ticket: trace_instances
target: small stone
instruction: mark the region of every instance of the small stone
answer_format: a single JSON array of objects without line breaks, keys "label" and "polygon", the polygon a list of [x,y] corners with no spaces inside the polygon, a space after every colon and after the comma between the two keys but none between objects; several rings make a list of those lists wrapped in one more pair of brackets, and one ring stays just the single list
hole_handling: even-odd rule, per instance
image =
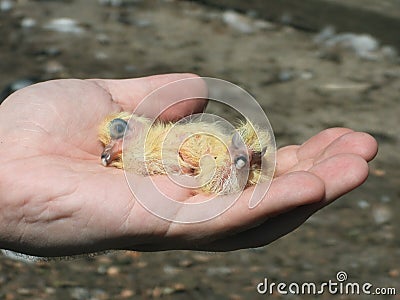
[{"label": "small stone", "polygon": [[137,265],[139,268],[143,268],[147,267],[148,263],[144,261],[139,261],[137,264]]},{"label": "small stone", "polygon": [[103,274],[102,275],[107,273],[107,267],[103,265],[99,265],[97,269],[97,271],[99,274]]},{"label": "small stone", "polygon": [[181,283],[177,283],[173,285],[173,289],[177,292],[185,291],[186,289],[185,285]]},{"label": "small stone", "polygon": [[100,289],[96,289],[92,290],[90,294],[91,294],[90,300],[104,300],[109,299],[109,296],[104,290]]},{"label": "small stone", "polygon": [[180,271],[180,269],[174,267],[169,265],[165,265],[163,268],[164,273],[168,275],[175,275],[179,273]]},{"label": "small stone", "polygon": [[372,214],[376,224],[381,225],[390,221],[392,217],[392,214],[390,210],[387,206],[378,206],[373,209]]},{"label": "small stone", "polygon": [[254,32],[254,28],[251,24],[248,18],[233,11],[229,10],[222,14],[222,18],[223,22],[235,30],[245,34],[253,33]]},{"label": "small stone", "polygon": [[55,74],[63,72],[65,68],[64,67],[60,62],[56,61],[48,61],[45,66],[45,72],[51,74]]},{"label": "small stone", "polygon": [[305,80],[309,80],[313,78],[314,77],[314,73],[310,71],[305,71],[300,73],[300,78]]},{"label": "small stone", "polygon": [[120,297],[125,298],[129,298],[135,295],[135,292],[133,290],[127,289],[125,289],[121,291],[120,296]]},{"label": "small stone", "polygon": [[108,268],[107,271],[107,275],[110,276],[115,276],[119,274],[120,272],[119,268],[114,266],[112,266]]},{"label": "small stone", "polygon": [[186,259],[184,260],[183,260],[179,262],[179,266],[184,267],[189,267],[193,265],[193,261]]},{"label": "small stone", "polygon": [[21,22],[21,27],[26,29],[30,29],[36,26],[37,25],[37,21],[35,19],[31,18],[27,18],[29,17],[22,19]]},{"label": "small stone", "polygon": [[164,295],[169,295],[174,293],[175,291],[173,288],[169,287],[165,287],[161,290],[161,294]]},{"label": "small stone", "polygon": [[55,294],[56,293],[56,289],[52,287],[46,287],[45,289],[45,293],[51,295]]},{"label": "small stone", "polygon": [[136,259],[140,257],[141,257],[141,253],[136,251],[129,251],[124,254],[132,258]]},{"label": "small stone", "polygon": [[279,81],[284,82],[292,80],[295,76],[294,72],[291,70],[281,70],[278,75],[278,77]]},{"label": "small stone", "polygon": [[398,58],[398,53],[395,47],[384,45],[386,46],[382,46],[381,51],[383,55],[386,59],[392,60]]},{"label": "small stone", "polygon": [[242,296],[241,296],[237,294],[230,294],[229,297],[230,300],[241,300],[243,299]]},{"label": "small stone", "polygon": [[84,29],[80,26],[76,20],[68,18],[57,18],[59,19],[54,19],[44,25],[44,28],[50,30],[63,33],[69,33],[80,34],[84,32]]},{"label": "small stone", "polygon": [[101,44],[106,45],[110,44],[110,38],[107,34],[101,33],[96,35],[96,40]]},{"label": "small stone", "polygon": [[374,175],[378,177],[382,177],[386,175],[386,171],[382,169],[373,169],[372,168],[371,173]]},{"label": "small stone", "polygon": [[13,9],[13,5],[12,1],[8,0],[4,0],[0,1],[0,11],[7,12]]},{"label": "small stone", "polygon": [[6,293],[4,296],[4,299],[7,300],[14,300],[15,298],[14,294],[10,293]]},{"label": "small stone", "polygon": [[370,207],[370,205],[367,201],[363,200],[361,200],[357,202],[358,207],[362,209],[365,209]]},{"label": "small stone", "polygon": [[211,267],[207,269],[207,275],[211,276],[220,275],[228,275],[232,273],[232,268],[228,267]]},{"label": "small stone", "polygon": [[99,3],[102,5],[109,6],[118,7],[123,5],[123,0],[99,0]]},{"label": "small stone", "polygon": [[139,19],[134,21],[134,25],[140,28],[143,28],[148,27],[152,25],[152,22],[150,20],[144,19]]},{"label": "small stone", "polygon": [[256,29],[265,30],[274,30],[276,29],[276,25],[267,21],[259,19],[254,21],[254,26]]},{"label": "small stone", "polygon": [[209,262],[211,260],[211,256],[209,255],[200,254],[197,254],[193,255],[193,257],[196,261],[201,262]]},{"label": "small stone", "polygon": [[136,72],[138,68],[134,65],[126,65],[125,67],[124,65],[124,70],[127,72],[132,72],[130,73],[135,72]]},{"label": "small stone", "polygon": [[33,295],[32,291],[30,289],[24,288],[18,288],[17,291],[18,294],[21,295],[26,296]]},{"label": "small stone", "polygon": [[99,60],[105,60],[109,58],[109,55],[107,53],[99,51],[100,52],[96,52],[95,54],[95,58]]},{"label": "small stone", "polygon": [[80,287],[76,287],[71,289],[70,295],[72,299],[80,300],[89,299],[90,297],[90,293],[88,289]]},{"label": "small stone", "polygon": [[162,294],[162,289],[159,287],[155,287],[151,292],[151,296],[153,296],[155,298],[159,298]]},{"label": "small stone", "polygon": [[400,275],[400,270],[398,269],[391,269],[389,272],[389,276],[395,278],[399,277]]}]

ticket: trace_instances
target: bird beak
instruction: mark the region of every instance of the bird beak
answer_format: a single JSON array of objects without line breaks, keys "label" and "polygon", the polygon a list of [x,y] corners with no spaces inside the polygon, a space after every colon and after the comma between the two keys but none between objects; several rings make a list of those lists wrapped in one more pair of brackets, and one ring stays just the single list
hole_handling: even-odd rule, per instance
[{"label": "bird beak", "polygon": [[107,166],[122,154],[122,139],[119,139],[115,140],[111,140],[111,142],[107,145],[105,147],[101,155],[101,159],[102,165],[106,167]]}]

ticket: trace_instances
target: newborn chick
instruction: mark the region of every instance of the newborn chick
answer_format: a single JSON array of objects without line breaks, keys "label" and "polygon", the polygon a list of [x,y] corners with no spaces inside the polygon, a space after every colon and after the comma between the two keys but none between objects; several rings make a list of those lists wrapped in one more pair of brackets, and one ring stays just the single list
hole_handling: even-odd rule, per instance
[{"label": "newborn chick", "polygon": [[[131,115],[125,112],[111,114],[106,117],[99,128],[99,140],[104,144],[104,150],[101,156],[103,166],[113,166],[145,176],[161,174],[178,175],[186,175],[196,180],[196,189],[205,193],[222,194],[230,194],[239,192],[248,186],[253,185],[266,179],[265,164],[264,156],[271,142],[271,138],[268,132],[261,130],[253,125],[247,120],[241,123],[233,132],[229,132],[220,122],[206,122],[199,118],[190,119],[189,121],[173,123],[157,121],[153,123],[150,119],[136,115]],[[122,141],[124,137],[124,151],[122,151]]]}]

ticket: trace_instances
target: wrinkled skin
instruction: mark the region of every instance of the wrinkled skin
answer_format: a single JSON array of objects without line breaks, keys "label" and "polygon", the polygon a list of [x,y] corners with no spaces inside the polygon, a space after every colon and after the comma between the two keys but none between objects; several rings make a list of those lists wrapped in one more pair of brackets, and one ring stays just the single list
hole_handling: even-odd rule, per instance
[{"label": "wrinkled skin", "polygon": [[[230,210],[210,221],[193,224],[172,223],[159,218],[148,212],[134,199],[121,170],[103,167],[100,162],[100,155],[103,149],[97,138],[97,126],[108,113],[124,110],[132,111],[140,100],[153,90],[171,81],[196,76],[191,74],[168,74],[143,78],[124,80],[62,80],[46,82],[28,87],[12,94],[0,107],[0,244],[2,248],[40,256],[61,256],[113,249],[127,249],[149,251],[172,249],[190,249],[224,251],[265,245],[295,229],[316,211],[363,183],[368,175],[368,161],[374,157],[377,151],[377,143],[370,135],[344,128],[332,128],[319,133],[301,145],[288,146],[278,150],[276,175],[264,200],[255,208],[250,210],[247,206],[249,194],[247,190]],[[165,112],[161,118],[168,120],[176,120],[187,114],[202,111],[206,101],[193,99]],[[190,190],[171,186],[164,176],[157,176],[156,183],[169,195],[182,201],[195,202],[203,200],[201,195],[191,196]]]}]

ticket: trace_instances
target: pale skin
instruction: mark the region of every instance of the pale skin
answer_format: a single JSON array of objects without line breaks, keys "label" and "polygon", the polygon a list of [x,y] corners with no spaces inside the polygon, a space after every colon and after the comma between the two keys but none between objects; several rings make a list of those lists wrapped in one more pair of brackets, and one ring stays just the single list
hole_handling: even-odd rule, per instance
[{"label": "pale skin", "polygon": [[[155,89],[169,82],[195,76],[191,74],[168,74],[128,80],[63,80],[47,82],[29,87],[12,94],[0,107],[0,248],[41,256],[65,256],[114,249],[153,251],[173,249],[186,249],[216,251],[225,251],[266,245],[297,228],[312,214],[363,183],[368,175],[368,162],[377,154],[377,143],[370,135],[344,128],[331,128],[317,134],[301,145],[289,145],[278,150],[276,173],[268,193],[260,204],[254,209],[248,209],[248,193],[244,193],[231,209],[210,221],[192,224],[182,224],[166,221],[150,213],[135,200],[121,170],[102,166],[100,156],[103,149],[97,138],[97,127],[105,116],[114,111],[132,111],[140,100]],[[195,100],[182,103],[162,115],[164,120],[175,120],[194,112],[202,111],[206,101]],[[171,196],[182,201],[202,201],[202,195],[194,196],[190,190],[174,187],[162,176],[154,178],[158,185]]]}]

